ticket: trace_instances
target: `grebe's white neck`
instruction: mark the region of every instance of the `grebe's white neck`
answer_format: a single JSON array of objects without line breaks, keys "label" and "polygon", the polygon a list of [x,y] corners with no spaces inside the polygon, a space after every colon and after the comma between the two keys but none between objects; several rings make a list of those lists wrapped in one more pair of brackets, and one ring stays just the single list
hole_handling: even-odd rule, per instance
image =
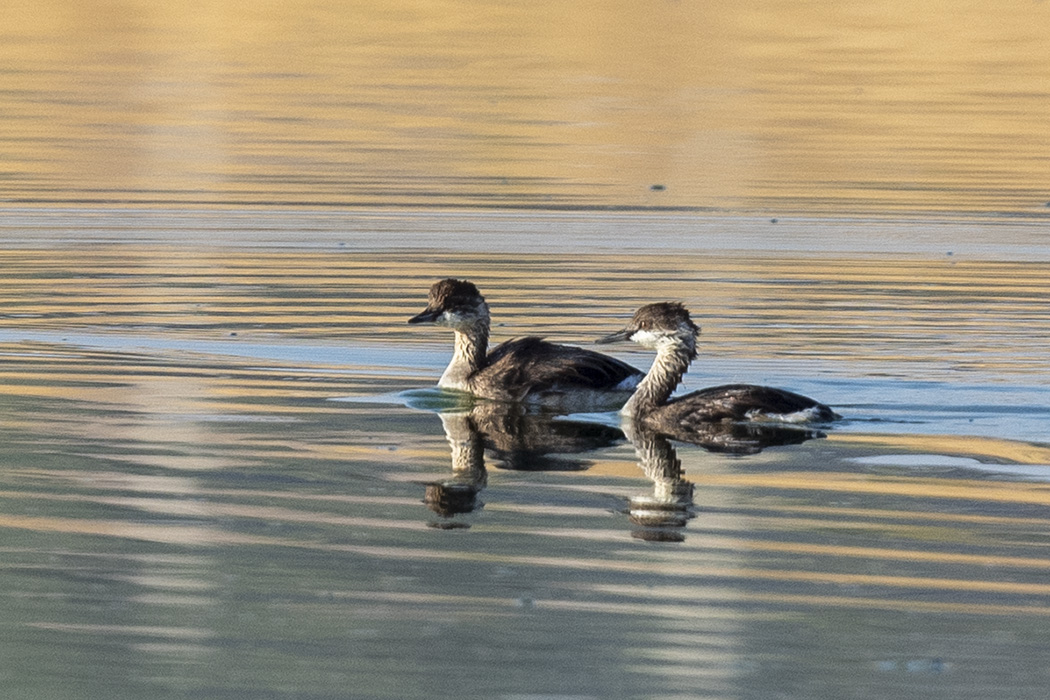
[{"label": "grebe's white neck", "polygon": [[642,343],[648,347],[654,347],[657,351],[657,355],[649,371],[639,384],[634,393],[620,412],[626,416],[640,417],[667,403],[669,398],[687,370],[691,362],[696,356],[695,337],[675,336],[661,336],[657,341]]},{"label": "grebe's white neck", "polygon": [[488,318],[479,318],[468,324],[454,326],[454,351],[452,359],[439,380],[438,387],[469,392],[469,378],[479,370],[485,366],[489,336],[490,322]]}]

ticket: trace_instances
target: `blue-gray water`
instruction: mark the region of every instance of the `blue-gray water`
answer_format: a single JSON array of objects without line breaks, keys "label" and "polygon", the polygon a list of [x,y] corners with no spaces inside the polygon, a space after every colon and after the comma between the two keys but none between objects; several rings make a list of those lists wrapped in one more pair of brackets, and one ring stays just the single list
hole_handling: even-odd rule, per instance
[{"label": "blue-gray water", "polygon": [[[184,212],[176,216],[77,210],[60,213],[25,211],[7,218],[0,364],[3,410],[2,678],[12,697],[331,698],[355,697],[646,698],[890,697],[1041,698],[1048,684],[1050,384],[1046,374],[1046,254],[1032,226],[781,221],[784,232],[823,229],[838,243],[819,255],[759,243],[771,224],[760,219],[698,220],[681,216],[356,214],[346,213]],[[424,305],[428,284],[451,273],[476,280],[493,306],[496,340],[533,332],[580,344],[621,326],[636,305],[655,298],[681,299],[704,327],[700,356],[685,387],[739,380],[774,383],[827,400],[847,418],[820,438],[742,456],[674,445],[681,469],[642,466],[611,413],[537,422],[483,408],[457,408],[431,390],[451,350],[447,332],[404,323]],[[451,229],[479,236],[471,251],[434,245]],[[519,231],[518,251],[483,242],[480,232]],[[476,438],[488,450],[482,464],[463,464],[463,445]],[[887,237],[907,231],[926,234],[895,251],[881,250]],[[622,347],[617,355],[645,367],[647,354]],[[969,243],[995,236],[1002,254]],[[669,241],[657,251],[638,248],[645,239]],[[603,245],[584,246],[592,231],[604,231]]]}]

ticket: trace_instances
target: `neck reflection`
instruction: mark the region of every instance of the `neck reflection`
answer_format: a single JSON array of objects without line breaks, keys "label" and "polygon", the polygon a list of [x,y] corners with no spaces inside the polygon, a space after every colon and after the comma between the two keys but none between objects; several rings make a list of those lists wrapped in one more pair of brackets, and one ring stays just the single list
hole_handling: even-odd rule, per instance
[{"label": "neck reflection", "polygon": [[648,494],[630,497],[628,502],[630,522],[636,527],[632,532],[633,537],[650,541],[675,542],[684,540],[684,529],[687,523],[695,514],[693,498],[694,485],[686,479],[676,449],[666,437],[639,425],[627,424],[624,431],[634,447],[639,466],[653,484],[652,495]]},{"label": "neck reflection", "polygon": [[427,484],[423,502],[442,519],[430,524],[434,527],[451,529],[469,527],[468,516],[484,507],[477,495],[487,486],[488,476],[486,462],[499,469],[522,471],[586,471],[592,462],[573,455],[583,455],[621,442],[624,437],[621,430],[607,425],[573,420],[547,413],[530,413],[518,404],[482,401],[467,408],[438,412],[451,450],[452,474],[449,478]]}]

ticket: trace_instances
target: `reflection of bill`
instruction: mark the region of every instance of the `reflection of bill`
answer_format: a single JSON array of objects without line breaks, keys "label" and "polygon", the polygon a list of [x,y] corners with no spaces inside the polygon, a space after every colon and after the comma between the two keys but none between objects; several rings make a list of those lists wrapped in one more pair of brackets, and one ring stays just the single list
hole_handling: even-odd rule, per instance
[{"label": "reflection of bill", "polygon": [[[484,401],[469,408],[439,413],[452,455],[452,478],[427,484],[424,501],[434,512],[446,518],[475,511],[482,505],[476,497],[487,483],[486,452],[501,468],[526,471],[584,471],[591,465],[585,460],[559,457],[563,455],[586,453],[623,441],[623,434],[619,429],[604,425],[570,420],[547,414],[530,413],[517,405]],[[466,525],[444,522],[435,527],[462,527]]]},{"label": "reflection of bill", "polygon": [[[629,515],[631,522],[640,527],[631,534],[638,538],[655,541],[681,541],[685,538],[682,530],[695,513],[693,501],[694,485],[686,479],[676,450],[668,437],[626,418],[623,430],[634,446],[640,468],[653,483],[653,494],[630,497],[629,502]],[[755,454],[767,447],[800,443],[813,437],[819,437],[820,433],[791,426],[754,423],[711,423],[698,430],[690,430],[681,439],[714,452],[736,454]]]},{"label": "reflection of bill", "polygon": [[[485,487],[487,476],[484,461],[484,451],[482,437],[474,425],[469,413],[449,412],[439,414],[451,451],[453,477],[426,485],[424,501],[431,510],[444,518],[451,518],[457,515],[472,512],[479,508],[477,494]],[[447,522],[434,526],[447,527],[457,527],[451,523]]]},{"label": "reflection of bill", "polygon": [[[496,468],[524,471],[585,471],[591,462],[578,456],[617,444],[627,437],[633,443],[641,469],[653,482],[653,494],[630,498],[630,521],[643,528],[635,535],[667,540],[693,516],[693,485],[683,477],[680,461],[670,440],[679,436],[665,436],[625,418],[622,430],[607,425],[575,420],[546,413],[531,413],[519,405],[483,401],[438,412],[451,452],[452,476],[426,485],[424,503],[442,519],[431,523],[432,527],[452,529],[470,527],[466,521],[455,517],[477,512],[483,505],[478,496],[488,483],[487,459]],[[714,452],[737,454],[754,454],[769,446],[799,443],[821,434],[794,426],[760,423],[711,423],[680,438]]]},{"label": "reflection of bill", "polygon": [[694,515],[693,498],[694,485],[684,478],[680,460],[674,447],[668,439],[654,432],[645,430],[632,430],[628,428],[626,432],[634,447],[640,468],[653,483],[653,493],[629,498],[629,519],[640,528],[632,532],[632,536],[651,541],[681,541],[685,538],[681,530]]}]

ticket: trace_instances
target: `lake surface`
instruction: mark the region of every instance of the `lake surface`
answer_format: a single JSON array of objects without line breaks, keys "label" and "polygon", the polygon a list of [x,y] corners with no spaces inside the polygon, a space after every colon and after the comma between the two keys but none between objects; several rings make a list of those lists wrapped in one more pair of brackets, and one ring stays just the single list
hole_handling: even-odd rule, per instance
[{"label": "lake surface", "polygon": [[[943,698],[1040,697],[1049,683],[1045,636],[1050,610],[1050,383],[1046,370],[1048,257],[1039,226],[790,221],[679,215],[38,211],[9,211],[0,339],[3,413],[3,678],[19,697],[431,697],[457,694],[496,698],[899,697],[919,692]],[[681,299],[705,330],[687,389],[728,381],[773,383],[820,397],[846,416],[820,438],[743,455],[669,444],[642,463],[612,414],[539,419],[451,402],[432,389],[451,351],[448,332],[404,323],[424,306],[429,283],[449,273],[475,279],[493,307],[496,340],[531,332],[578,344],[619,328],[637,305],[653,299]],[[772,227],[797,242],[814,225],[832,239],[821,255],[770,247]],[[615,354],[644,368],[650,357],[625,346]],[[458,243],[446,251],[435,243],[452,230]],[[996,237],[999,256],[974,242]],[[664,241],[647,251],[636,240]]]},{"label": "lake surface", "polygon": [[902,0],[823,5],[774,0],[747,8],[734,1],[620,3],[598,0],[577,3],[484,1],[343,3],[326,0],[264,1],[244,5],[194,2],[15,0],[0,10],[0,112],[4,118],[0,199],[16,203],[282,206],[442,206],[504,208],[642,208],[854,215],[991,213],[1045,218],[1050,197],[1050,75],[1049,4],[1023,0],[999,6],[932,0],[919,9]]},{"label": "lake surface", "polygon": [[[506,700],[904,698],[1043,700],[1050,683],[1050,162],[1049,3],[974,4],[879,1],[862,5],[698,3],[260,2],[246,5],[38,0],[0,8],[0,453],[0,682],[10,698],[326,699],[467,697]],[[424,306],[429,285],[451,275],[476,281],[493,310],[495,342],[530,333],[581,346],[620,327],[642,303],[681,300],[704,330],[684,391],[734,381],[779,385],[829,402],[845,419],[814,434],[713,433],[705,447],[622,433],[616,413],[546,416],[460,401],[433,388],[452,351],[449,332],[405,323]],[[652,357],[631,346],[602,346],[643,369]]]}]

